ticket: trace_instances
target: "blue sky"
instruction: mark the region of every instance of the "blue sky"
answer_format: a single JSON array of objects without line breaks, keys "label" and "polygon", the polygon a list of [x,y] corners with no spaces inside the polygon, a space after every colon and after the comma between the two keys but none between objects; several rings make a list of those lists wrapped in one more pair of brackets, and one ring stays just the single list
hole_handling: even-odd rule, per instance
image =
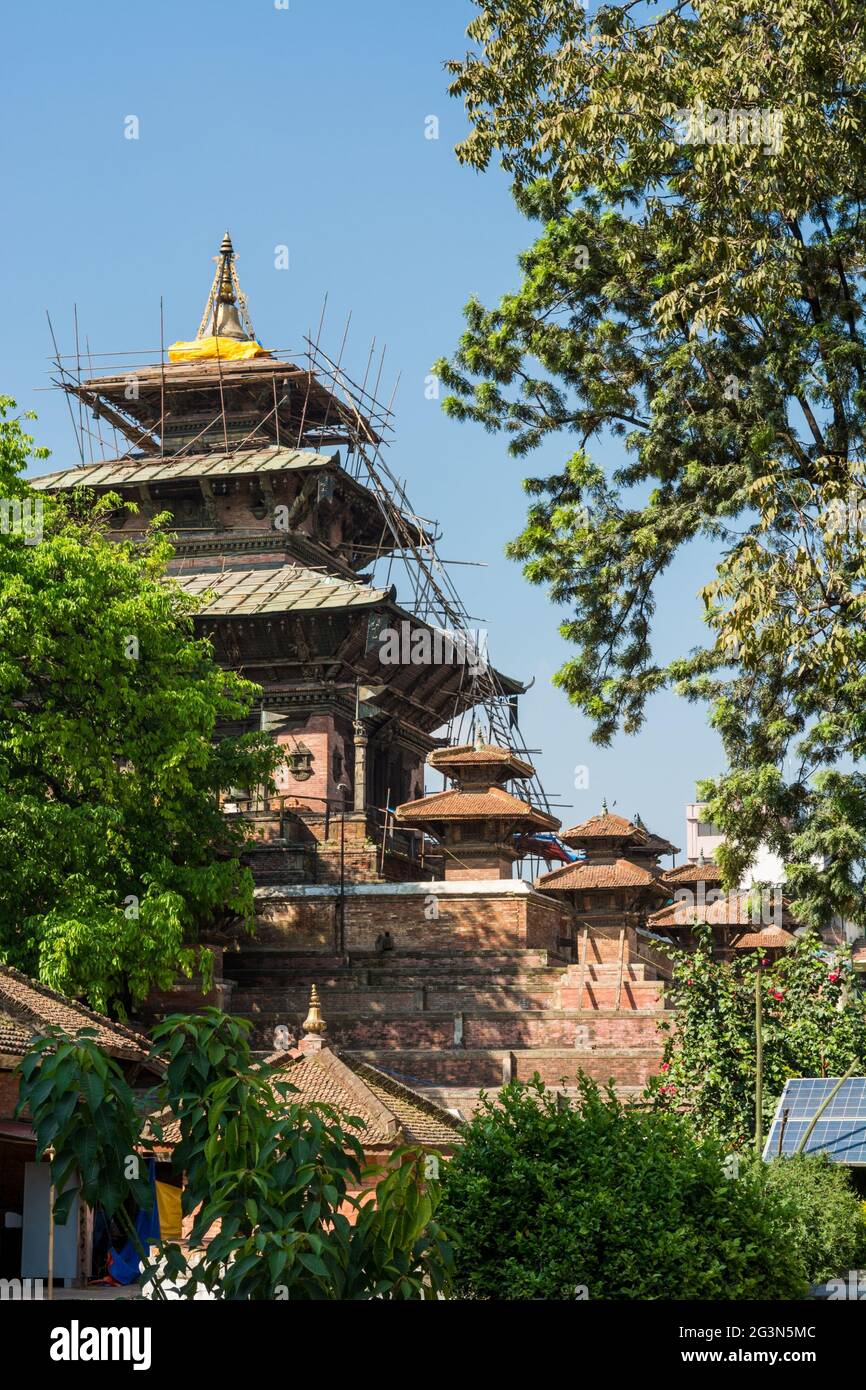
[{"label": "blue sky", "polygon": [[[463,304],[472,292],[488,303],[517,284],[516,255],[533,239],[534,229],[517,214],[500,171],[480,175],[459,166],[452,149],[466,129],[462,107],[448,97],[443,62],[466,51],[465,27],[475,11],[469,0],[372,0],[291,0],[287,11],[268,0],[152,0],[144,7],[90,0],[76,6],[45,0],[37,6],[15,6],[4,19],[5,69],[0,101],[3,161],[9,204],[1,233],[6,331],[0,350],[0,388],[40,415],[34,431],[58,468],[78,461],[65,399],[46,391],[51,345],[45,313],[49,309],[64,352],[73,350],[73,305],[77,303],[81,336],[95,353],[159,348],[159,296],[164,298],[167,341],[195,335],[223,229],[230,227],[256,331],[264,344],[297,350],[330,295],[321,344],[336,356],[348,312],[353,314],[345,364],[361,370],[372,338],[388,345],[381,393],[389,395],[398,371],[397,434],[389,458],[419,512],[442,522],[444,558],[485,562],[452,571],[471,613],[490,631],[490,652],[499,668],[536,684],[522,701],[521,726],[549,793],[571,806],[559,812],[567,826],[596,811],[603,797],[684,845],[684,803],[693,799],[695,778],[721,770],[721,750],[702,710],[666,694],[653,700],[645,732],[602,751],[589,744],[589,724],[550,683],[568,650],[557,632],[558,614],[502,552],[524,518],[523,475],[558,470],[569,444],[550,443],[528,462],[509,459],[502,439],[447,420],[424,392],[431,362],[457,344]],[[697,590],[708,575],[713,553],[697,546],[671,568],[658,590],[657,647],[662,658],[703,639]],[[290,270],[274,269],[275,246],[289,246]],[[574,790],[575,766],[589,767],[589,790]],[[126,117],[138,117],[139,139],[123,138]],[[427,117],[438,117],[440,139],[425,139]],[[599,445],[600,456],[614,462],[614,450]]]}]

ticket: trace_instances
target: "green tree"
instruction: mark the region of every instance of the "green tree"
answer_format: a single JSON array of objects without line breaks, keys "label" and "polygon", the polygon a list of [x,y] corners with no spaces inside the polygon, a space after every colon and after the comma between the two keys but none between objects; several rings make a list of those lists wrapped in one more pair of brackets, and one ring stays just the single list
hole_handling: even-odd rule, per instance
[{"label": "green tree", "polygon": [[[702,6],[607,4],[591,15],[572,0],[476,0],[472,52],[449,66],[472,125],[458,157],[478,170],[497,158],[511,177],[518,206],[541,226],[537,242],[520,258],[522,282],[491,309],[471,300],[459,350],[436,368],[449,389],[445,411],[508,436],[512,454],[524,456],[546,440],[566,441],[561,471],[528,479],[529,517],[510,554],[569,611],[560,631],[577,648],[555,679],[594,723],[597,742],[640,729],[650,694],[670,685],[694,700],[708,700],[726,751],[729,774],[703,789],[728,840],[723,866],[732,884],[762,839],[782,854],[812,922],[837,909],[865,923],[866,795],[856,764],[863,758],[866,631],[864,624],[864,264],[861,217],[866,189],[866,23],[860,0],[712,0]],[[709,637],[703,648],[661,664],[653,654],[652,625],[659,578],[681,551],[701,538],[720,554],[702,592]],[[608,469],[602,460],[612,438],[624,445],[624,464]],[[822,876],[809,861],[813,851],[830,857],[833,872]]]},{"label": "green tree", "polygon": [[850,1170],[820,1155],[778,1157],[762,1167],[767,1190],[782,1197],[791,1209],[789,1240],[803,1265],[810,1283],[821,1283],[843,1275],[853,1269],[862,1269],[866,1260],[866,1225],[860,1200],[852,1184]]},{"label": "green tree", "polygon": [[806,1291],[802,1264],[785,1239],[787,1216],[784,1204],[764,1190],[761,1175],[750,1170],[734,1182],[725,1178],[725,1149],[714,1140],[697,1140],[687,1118],[677,1113],[623,1106],[611,1088],[604,1093],[588,1078],[579,1078],[576,1103],[548,1091],[537,1077],[530,1084],[510,1083],[494,1100],[485,1099],[465,1132],[464,1142],[445,1170],[441,1215],[455,1239],[455,1286],[458,1296],[493,1299],[578,1298],[613,1300],[657,1299],[706,1300],[798,1298]]},{"label": "green tree", "polygon": [[866,1060],[866,1008],[854,980],[849,951],[839,948],[830,962],[817,936],[810,933],[797,938],[795,945],[770,966],[758,952],[744,952],[729,963],[713,959],[711,932],[697,928],[698,943],[693,953],[672,952],[674,1024],[661,1024],[667,1035],[660,1096],[673,1107],[686,1107],[699,1134],[711,1135],[734,1149],[747,1149],[755,1134],[755,971],[760,970],[763,1004],[764,1132],[765,1136],[786,1080],[796,1076],[842,1076],[855,1058]]},{"label": "green tree", "polygon": [[[178,1281],[183,1295],[191,1298],[202,1287],[222,1298],[238,1300],[435,1299],[448,1289],[451,1249],[435,1218],[440,1186],[423,1180],[423,1155],[397,1151],[375,1186],[375,1201],[350,1195],[369,1179],[356,1132],[362,1122],[327,1105],[295,1103],[293,1087],[250,1056],[248,1023],[208,1009],[200,1016],[173,1016],[156,1029],[151,1059],[164,1073],[148,1100],[157,1113],[147,1124],[116,1064],[102,1056],[90,1038],[69,1040],[52,1033],[37,1041],[22,1063],[19,1114],[29,1107],[39,1150],[54,1147],[53,1174],[58,1187],[70,1184],[58,1207],[58,1220],[64,1220],[75,1193],[123,1221],[131,1233],[130,1203],[147,1207],[151,1196],[146,1179],[131,1176],[130,1156],[161,1141],[169,1118],[179,1125],[180,1138],[172,1153],[173,1168],[184,1177],[183,1212],[194,1219],[189,1237],[190,1257],[176,1244],[162,1242],[153,1260],[143,1251],[143,1282],[160,1294],[165,1280]],[[202,1246],[202,1238],[216,1226],[214,1237]]]},{"label": "green tree", "polygon": [[[219,810],[219,793],[231,787],[269,783],[278,755],[274,744],[257,734],[220,738],[220,723],[245,719],[253,707],[259,688],[216,666],[209,643],[193,636],[194,602],[165,577],[172,546],[157,525],[142,544],[114,542],[107,535],[110,501],[77,496],[67,501],[39,496],[42,538],[28,535],[7,506],[0,542],[0,942],[0,957],[70,995],[84,994],[97,1009],[126,1006],[192,968],[201,928],[229,917],[251,921],[253,878],[238,858],[244,839]],[[30,461],[43,458],[4,398],[0,400],[0,499],[38,503],[21,476]]]}]

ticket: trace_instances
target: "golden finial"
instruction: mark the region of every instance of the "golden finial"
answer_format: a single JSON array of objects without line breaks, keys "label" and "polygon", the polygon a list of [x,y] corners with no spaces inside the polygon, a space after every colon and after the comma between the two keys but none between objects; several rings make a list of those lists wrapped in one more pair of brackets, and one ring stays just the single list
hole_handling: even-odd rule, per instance
[{"label": "golden finial", "polygon": [[314,983],[311,987],[309,1010],[308,1014],[303,1024],[304,1034],[312,1034],[321,1036],[326,1030],[326,1026],[322,1017],[319,997],[317,988]]},{"label": "golden finial", "polygon": [[236,259],[230,234],[226,229],[216,261],[216,271],[197,334],[198,339],[208,335],[231,338],[239,341],[254,340],[255,336],[246,306],[246,300],[240,289],[235,263]]}]

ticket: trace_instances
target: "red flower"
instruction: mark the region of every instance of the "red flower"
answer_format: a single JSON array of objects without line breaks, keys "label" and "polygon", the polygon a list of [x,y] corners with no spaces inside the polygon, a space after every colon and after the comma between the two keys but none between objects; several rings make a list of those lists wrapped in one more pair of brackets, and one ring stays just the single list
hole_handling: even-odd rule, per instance
[{"label": "red flower", "polygon": [[840,972],[836,971],[832,972],[828,975],[828,980],[832,983],[836,983],[840,978]]},{"label": "red flower", "polygon": [[660,1070],[663,1072],[668,1072],[670,1064],[666,1062],[661,1064]]},{"label": "red flower", "polygon": [[771,989],[770,993],[776,1001],[781,1001],[783,998],[783,992],[776,989]]}]

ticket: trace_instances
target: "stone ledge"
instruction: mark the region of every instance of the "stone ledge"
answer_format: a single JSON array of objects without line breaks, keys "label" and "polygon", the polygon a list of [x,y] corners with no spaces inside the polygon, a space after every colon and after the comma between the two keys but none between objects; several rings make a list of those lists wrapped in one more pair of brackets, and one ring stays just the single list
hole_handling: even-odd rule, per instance
[{"label": "stone ledge", "polygon": [[[462,897],[471,896],[494,897],[534,897],[556,909],[556,904],[550,896],[539,892],[525,880],[472,880],[346,883],[344,889],[344,897],[362,896],[375,897],[408,896]],[[286,884],[281,885],[272,884],[255,889],[255,899],[265,901],[288,898],[338,898],[341,894],[339,884]]]}]

